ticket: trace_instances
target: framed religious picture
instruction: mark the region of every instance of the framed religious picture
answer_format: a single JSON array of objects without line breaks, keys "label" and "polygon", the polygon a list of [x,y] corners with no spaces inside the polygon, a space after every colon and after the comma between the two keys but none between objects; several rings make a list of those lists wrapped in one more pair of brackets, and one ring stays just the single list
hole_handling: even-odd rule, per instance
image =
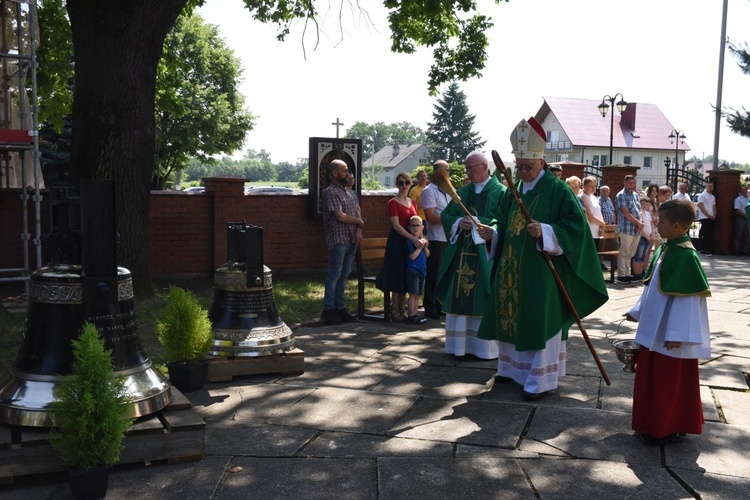
[{"label": "framed religious picture", "polygon": [[310,216],[316,218],[321,217],[324,211],[322,195],[323,191],[330,183],[330,177],[329,164],[336,159],[343,160],[348,166],[349,170],[354,176],[354,189],[359,199],[361,195],[361,168],[362,141],[358,139],[320,138],[309,138],[309,192],[308,199]]}]

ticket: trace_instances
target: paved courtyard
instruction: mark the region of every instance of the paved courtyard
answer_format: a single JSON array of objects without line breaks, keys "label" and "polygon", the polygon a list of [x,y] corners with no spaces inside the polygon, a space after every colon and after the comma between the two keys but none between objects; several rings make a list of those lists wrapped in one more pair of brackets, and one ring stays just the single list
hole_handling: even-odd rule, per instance
[{"label": "paved courtyard", "polygon": [[[305,326],[294,331],[305,357],[305,373],[298,376],[261,375],[214,384],[187,395],[206,423],[205,454],[201,462],[176,465],[153,464],[116,467],[110,478],[108,499],[261,499],[318,498],[373,499],[438,498],[624,498],[747,498],[750,485],[750,393],[747,382],[750,369],[750,295],[747,258],[717,256],[703,259],[714,296],[709,299],[713,357],[701,365],[702,396],[706,421],[703,434],[667,446],[647,446],[630,429],[633,374],[623,372],[611,345],[611,339],[634,337],[634,323],[617,324],[641,292],[641,285],[607,284],[611,300],[583,322],[613,383],[606,386],[576,326],[570,331],[568,373],[554,394],[535,403],[524,402],[517,384],[493,384],[495,362],[444,355],[442,323],[432,320],[423,327],[365,322],[334,327]],[[67,484],[61,475],[17,479],[15,485],[0,487],[4,499],[69,498]]]}]

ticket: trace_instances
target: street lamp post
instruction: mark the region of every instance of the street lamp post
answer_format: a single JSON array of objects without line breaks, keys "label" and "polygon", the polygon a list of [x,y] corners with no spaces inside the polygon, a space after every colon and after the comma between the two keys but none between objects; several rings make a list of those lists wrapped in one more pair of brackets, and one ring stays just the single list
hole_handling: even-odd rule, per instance
[{"label": "street lamp post", "polygon": [[[678,150],[679,152],[679,144],[684,144],[684,140],[686,137],[682,130],[678,131],[673,129],[668,137],[671,144],[675,144],[675,165],[674,163],[675,174],[673,177],[673,192],[676,192],[677,170],[679,167]],[[669,165],[665,160],[665,164],[667,165],[667,185],[669,182]]]},{"label": "street lamp post", "polygon": [[[606,94],[602,99],[601,104],[597,106],[603,118],[607,115],[610,105],[616,105],[618,111],[622,114],[627,107],[628,103],[624,100],[624,96],[620,93],[616,93],[614,97]],[[614,117],[614,110],[611,116],[610,133],[609,156],[609,163],[613,165],[613,139]],[[620,101],[615,102],[618,96],[620,97]]]}]

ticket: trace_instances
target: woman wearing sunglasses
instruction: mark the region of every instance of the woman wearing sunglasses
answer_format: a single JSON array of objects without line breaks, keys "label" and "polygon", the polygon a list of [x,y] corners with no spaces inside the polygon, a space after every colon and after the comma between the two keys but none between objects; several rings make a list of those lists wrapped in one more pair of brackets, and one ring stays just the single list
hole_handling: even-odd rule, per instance
[{"label": "woman wearing sunglasses", "polygon": [[424,239],[413,235],[408,231],[409,219],[418,213],[416,205],[407,195],[412,185],[410,174],[401,171],[396,177],[396,186],[399,192],[387,204],[387,215],[392,227],[387,242],[383,268],[379,272],[376,281],[376,287],[385,293],[392,292],[391,315],[394,321],[404,321],[406,317],[406,310],[405,295],[407,290],[406,277],[406,266],[408,251],[406,241],[411,240],[417,248],[423,248],[428,242]]}]

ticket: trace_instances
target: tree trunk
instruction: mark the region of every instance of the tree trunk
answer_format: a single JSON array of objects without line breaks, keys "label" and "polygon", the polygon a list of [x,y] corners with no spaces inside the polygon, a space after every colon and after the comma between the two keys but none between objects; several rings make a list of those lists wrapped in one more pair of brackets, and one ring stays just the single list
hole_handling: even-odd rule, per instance
[{"label": "tree trunk", "polygon": [[73,106],[73,129],[71,149],[71,173],[73,178],[114,179],[116,187],[116,212],[119,237],[118,262],[131,270],[135,280],[149,281],[147,234],[151,179],[154,160],[155,136],[155,100],[156,70],[165,37],[189,0],[67,0],[67,8],[72,27],[75,65],[75,90]]}]

